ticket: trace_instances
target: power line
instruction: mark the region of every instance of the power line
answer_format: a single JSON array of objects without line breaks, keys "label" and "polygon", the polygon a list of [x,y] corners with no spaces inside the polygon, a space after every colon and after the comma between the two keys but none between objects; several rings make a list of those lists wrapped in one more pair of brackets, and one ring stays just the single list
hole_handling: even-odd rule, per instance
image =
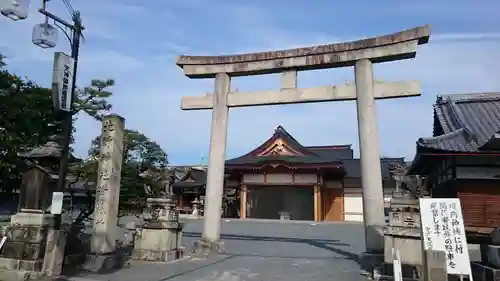
[{"label": "power line", "polygon": [[75,15],[75,10],[73,8],[70,0],[62,0],[63,3],[66,7],[68,11],[72,17]]}]

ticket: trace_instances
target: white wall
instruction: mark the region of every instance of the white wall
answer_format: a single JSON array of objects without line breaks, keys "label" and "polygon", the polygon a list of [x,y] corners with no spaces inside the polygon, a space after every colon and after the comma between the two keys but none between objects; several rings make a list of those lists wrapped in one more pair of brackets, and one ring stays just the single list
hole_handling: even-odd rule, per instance
[{"label": "white wall", "polygon": [[[359,187],[344,187],[344,215],[345,221],[363,221],[363,216],[362,193],[362,189]],[[387,204],[389,202],[392,196],[393,187],[388,183],[384,183],[384,200]],[[355,184],[351,182],[351,186],[355,186]]]}]

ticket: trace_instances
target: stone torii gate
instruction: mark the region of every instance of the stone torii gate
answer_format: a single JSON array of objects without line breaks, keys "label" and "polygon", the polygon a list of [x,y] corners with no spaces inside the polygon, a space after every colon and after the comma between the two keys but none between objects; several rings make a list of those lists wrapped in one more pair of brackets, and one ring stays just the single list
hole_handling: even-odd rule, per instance
[{"label": "stone torii gate", "polygon": [[[205,247],[216,248],[219,241],[221,220],[220,213],[222,199],[229,107],[239,107],[352,100],[356,100],[357,107],[361,169],[366,251],[372,253],[383,252],[383,239],[380,228],[385,222],[380,160],[378,128],[375,103],[375,99],[382,99],[415,96],[420,96],[420,86],[417,81],[401,82],[375,82],[373,75],[373,63],[385,62],[412,58],[416,56],[417,46],[428,42],[430,35],[430,26],[422,26],[388,35],[350,42],[277,51],[221,56],[179,56],[176,62],[183,70],[185,75],[190,78],[215,78],[215,93],[203,96],[183,97],[181,108],[185,110],[197,110],[212,109],[212,117],[210,146],[205,204],[204,226],[201,243]],[[355,72],[355,82],[342,85],[301,89],[297,88],[297,71],[354,66]],[[274,91],[242,92],[231,92],[230,77],[282,73],[282,85],[280,90]]]}]

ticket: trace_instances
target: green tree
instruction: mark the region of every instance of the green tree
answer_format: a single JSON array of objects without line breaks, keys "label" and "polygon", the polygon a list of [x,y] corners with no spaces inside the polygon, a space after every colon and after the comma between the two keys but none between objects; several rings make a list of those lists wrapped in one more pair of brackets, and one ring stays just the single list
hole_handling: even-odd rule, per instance
[{"label": "green tree", "polygon": [[[51,136],[62,133],[62,123],[58,115],[53,112],[51,90],[40,86],[30,80],[22,78],[5,70],[0,70],[0,189],[6,191],[19,186],[20,175],[24,168],[24,162],[17,156],[17,152],[23,152],[44,144]],[[76,114],[84,112],[98,120],[102,119],[103,113],[112,108],[107,99],[112,95],[108,88],[114,85],[114,80],[92,80],[90,85],[76,90],[75,108],[72,113],[76,120]],[[0,55],[0,66],[5,66],[4,57]]]},{"label": "green tree", "polygon": [[0,55],[0,68],[4,67],[6,65],[4,61],[4,57],[5,58],[1,53]]},{"label": "green tree", "polygon": [[[144,184],[148,183],[138,175],[142,166],[146,165],[153,169],[157,169],[168,164],[168,158],[167,154],[160,145],[138,131],[126,129],[124,133],[123,161],[122,166],[120,196],[120,205],[125,205],[132,199],[144,197]],[[82,172],[89,182],[97,183],[97,170],[99,157],[100,139],[99,135],[92,140],[89,152],[89,159],[82,164]]]}]

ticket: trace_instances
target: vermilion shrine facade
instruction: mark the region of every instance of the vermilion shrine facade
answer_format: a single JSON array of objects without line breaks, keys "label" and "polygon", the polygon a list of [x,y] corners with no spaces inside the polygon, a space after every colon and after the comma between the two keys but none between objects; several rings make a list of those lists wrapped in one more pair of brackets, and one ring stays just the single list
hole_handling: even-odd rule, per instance
[{"label": "vermilion shrine facade", "polygon": [[[362,221],[363,215],[360,173],[360,159],[355,159],[350,145],[305,146],[300,143],[280,125],[268,140],[245,155],[225,161],[225,167],[226,181],[225,188],[236,188],[239,193],[239,218],[278,219],[283,215],[292,220],[337,221]],[[388,167],[390,163],[404,164],[403,158],[382,158],[381,161],[384,195],[389,198],[393,188],[393,182],[388,179]]]}]

